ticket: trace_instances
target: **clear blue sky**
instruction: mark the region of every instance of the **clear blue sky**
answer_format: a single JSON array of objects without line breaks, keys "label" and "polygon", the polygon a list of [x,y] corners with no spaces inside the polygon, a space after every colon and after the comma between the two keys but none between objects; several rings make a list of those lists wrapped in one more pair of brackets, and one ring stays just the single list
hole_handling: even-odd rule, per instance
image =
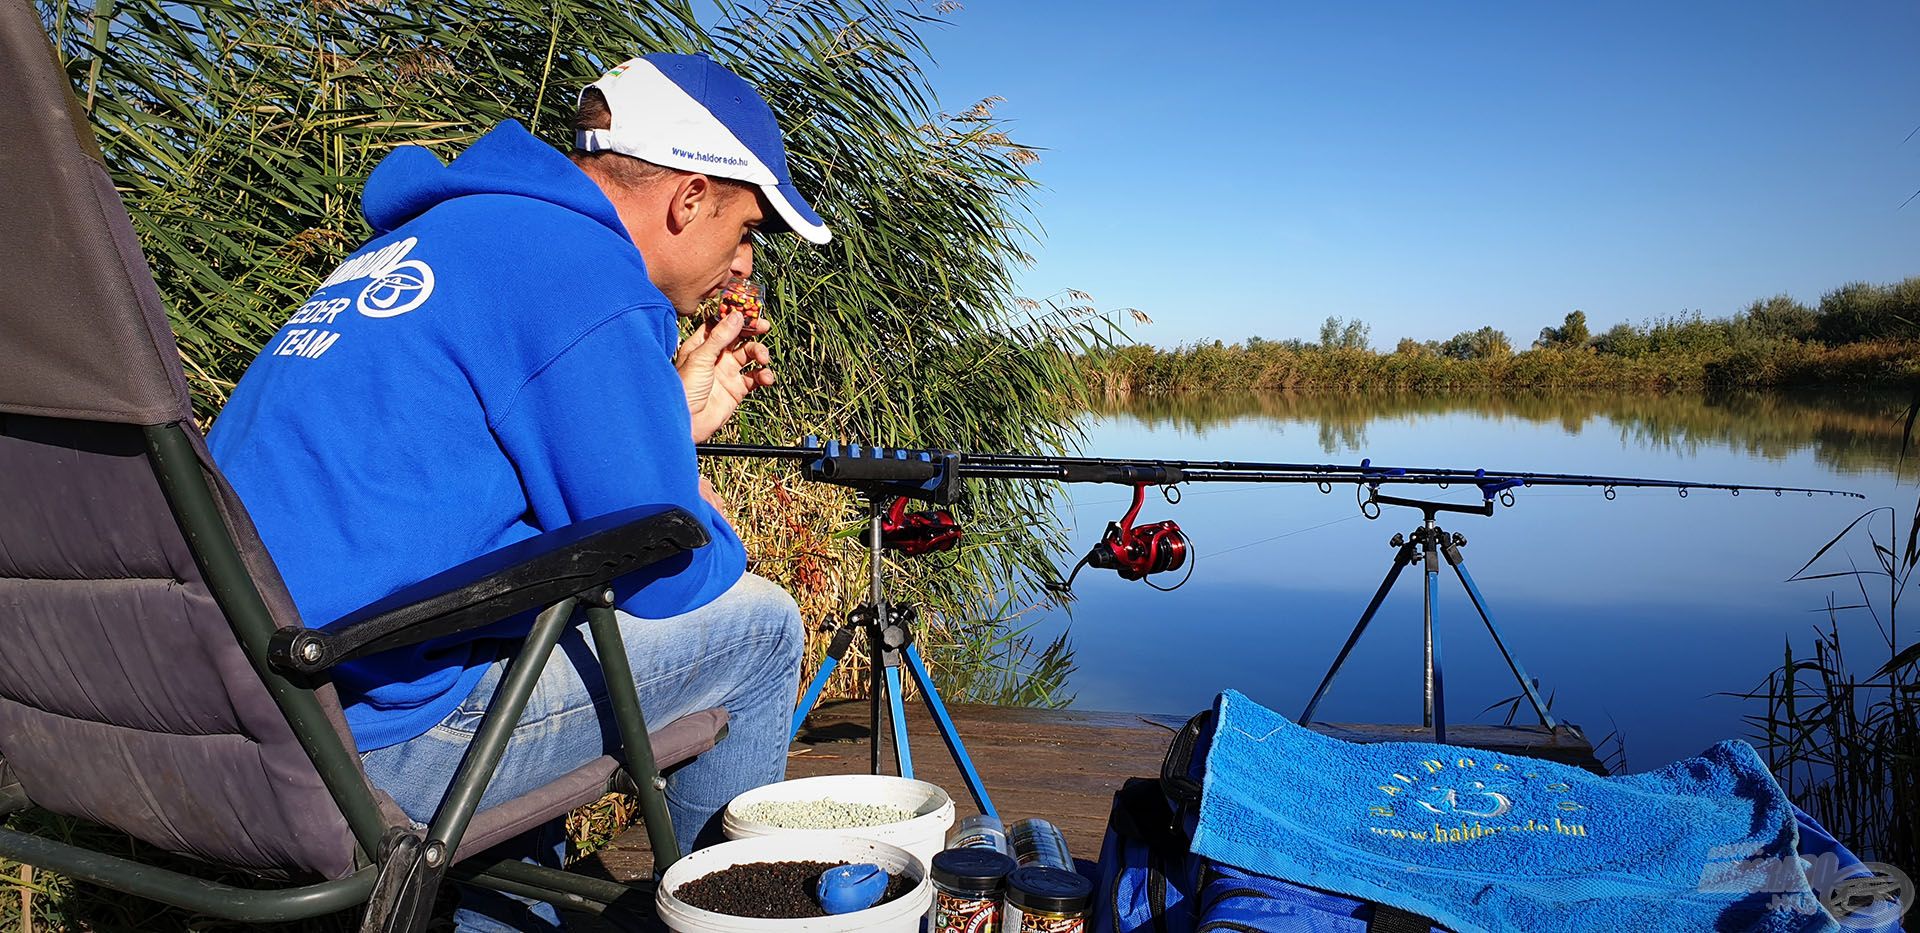
[{"label": "clear blue sky", "polygon": [[1920,109],[1920,2],[1571,4],[1031,2],[968,0],[947,26],[927,29],[936,62],[929,77],[948,112],[993,94],[1016,139],[1043,148],[1035,213],[1045,232],[1034,266],[1017,274],[1021,292],[1038,298],[1072,286],[1092,293],[1102,308],[1139,307],[1156,320],[1133,335],[1161,346],[1204,338],[1309,337],[1328,314],[1368,320],[1376,347],[1494,324],[1523,346],[1573,308],[1585,309],[1594,328],[1693,309],[1718,317],[1782,291],[1808,302],[1847,280],[1891,281],[1920,273],[1920,199],[1901,208],[1920,178]]}]

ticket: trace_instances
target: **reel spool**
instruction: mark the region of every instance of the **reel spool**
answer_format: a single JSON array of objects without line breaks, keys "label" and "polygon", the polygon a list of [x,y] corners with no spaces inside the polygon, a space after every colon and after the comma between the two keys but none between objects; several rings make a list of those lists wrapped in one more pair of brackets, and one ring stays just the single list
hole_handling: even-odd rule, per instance
[{"label": "reel spool", "polygon": [[1134,524],[1143,506],[1147,484],[1135,484],[1132,505],[1118,522],[1110,522],[1102,537],[1074,567],[1064,582],[1048,585],[1057,592],[1068,593],[1080,570],[1088,566],[1117,572],[1123,579],[1144,581],[1160,589],[1173,589],[1185,583],[1185,579],[1171,587],[1159,587],[1147,577],[1174,571],[1186,566],[1191,577],[1192,543],[1174,520],[1167,520],[1141,525]]},{"label": "reel spool", "polygon": [[1135,485],[1132,506],[1119,522],[1110,523],[1101,541],[1092,548],[1087,556],[1087,562],[1094,567],[1116,571],[1123,579],[1140,580],[1150,575],[1176,570],[1186,565],[1191,544],[1175,521],[1169,520],[1137,526],[1133,524],[1144,503],[1145,485]]},{"label": "reel spool", "polygon": [[895,498],[881,524],[882,547],[901,552],[909,556],[918,556],[951,549],[958,544],[964,531],[948,509],[938,509],[906,513],[908,498],[901,496]]}]

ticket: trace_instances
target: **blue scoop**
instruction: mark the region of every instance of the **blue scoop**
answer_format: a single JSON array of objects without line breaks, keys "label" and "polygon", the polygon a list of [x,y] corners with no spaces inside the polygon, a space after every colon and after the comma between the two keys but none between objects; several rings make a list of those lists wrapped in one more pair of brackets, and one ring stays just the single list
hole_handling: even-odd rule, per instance
[{"label": "blue scoop", "polygon": [[824,871],[818,880],[815,893],[817,902],[830,915],[849,913],[873,906],[884,895],[890,879],[888,872],[873,864],[862,863],[838,866]]}]

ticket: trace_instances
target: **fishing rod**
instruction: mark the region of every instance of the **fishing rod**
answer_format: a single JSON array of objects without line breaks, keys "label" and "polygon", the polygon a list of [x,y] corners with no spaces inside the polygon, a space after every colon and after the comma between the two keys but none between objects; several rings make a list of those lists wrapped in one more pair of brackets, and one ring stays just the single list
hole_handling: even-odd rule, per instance
[{"label": "fishing rod", "polygon": [[[1358,464],[1305,463],[1266,461],[1136,459],[904,449],[809,439],[797,446],[705,444],[696,447],[702,456],[786,460],[797,464],[803,478],[860,489],[876,504],[875,514],[884,547],[915,557],[957,546],[964,531],[947,508],[908,513],[907,499],[948,506],[959,496],[961,479],[1031,480],[1128,485],[1134,490],[1131,505],[1054,590],[1067,593],[1081,568],[1093,566],[1164,589],[1146,578],[1186,567],[1191,577],[1192,543],[1173,520],[1136,525],[1148,487],[1160,487],[1169,503],[1177,503],[1179,484],[1204,482],[1315,485],[1324,495],[1336,485],[1353,484],[1362,515],[1377,519],[1383,504],[1491,515],[1495,501],[1511,508],[1515,490],[1531,487],[1596,487],[1611,501],[1619,488],[1673,489],[1683,498],[1692,490],[1767,492],[1866,498],[1860,493],[1832,489],[1539,471],[1386,466],[1364,459]],[[1481,493],[1481,505],[1425,503],[1383,494],[1382,486],[1448,486],[1471,485]],[[882,515],[876,505],[885,498],[893,501]]]},{"label": "fishing rod", "polygon": [[1437,485],[1468,484],[1479,486],[1487,500],[1509,489],[1527,486],[1585,486],[1606,488],[1658,488],[1772,492],[1864,498],[1863,494],[1832,489],[1517,470],[1382,466],[1365,459],[1357,464],[1102,458],[903,449],[809,440],[802,445],[789,447],[736,444],[702,444],[696,448],[702,456],[797,460],[811,479],[851,486],[871,482],[925,482],[941,479],[944,473],[957,478],[1046,480],[1073,483],[1172,485],[1189,482],[1286,483],[1326,486],[1336,483]]}]

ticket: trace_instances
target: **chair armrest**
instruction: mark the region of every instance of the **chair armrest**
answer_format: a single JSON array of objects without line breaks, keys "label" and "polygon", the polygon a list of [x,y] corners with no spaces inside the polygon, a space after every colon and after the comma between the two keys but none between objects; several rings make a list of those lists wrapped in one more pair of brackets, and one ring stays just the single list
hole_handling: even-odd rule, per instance
[{"label": "chair armrest", "polygon": [[283,671],[314,674],[344,661],[486,626],[529,610],[541,608],[606,584],[656,562],[708,544],[708,533],[688,512],[677,507],[653,505],[629,509],[569,525],[498,549],[400,590],[321,628],[289,627],[277,630],[269,645],[269,664]]}]

